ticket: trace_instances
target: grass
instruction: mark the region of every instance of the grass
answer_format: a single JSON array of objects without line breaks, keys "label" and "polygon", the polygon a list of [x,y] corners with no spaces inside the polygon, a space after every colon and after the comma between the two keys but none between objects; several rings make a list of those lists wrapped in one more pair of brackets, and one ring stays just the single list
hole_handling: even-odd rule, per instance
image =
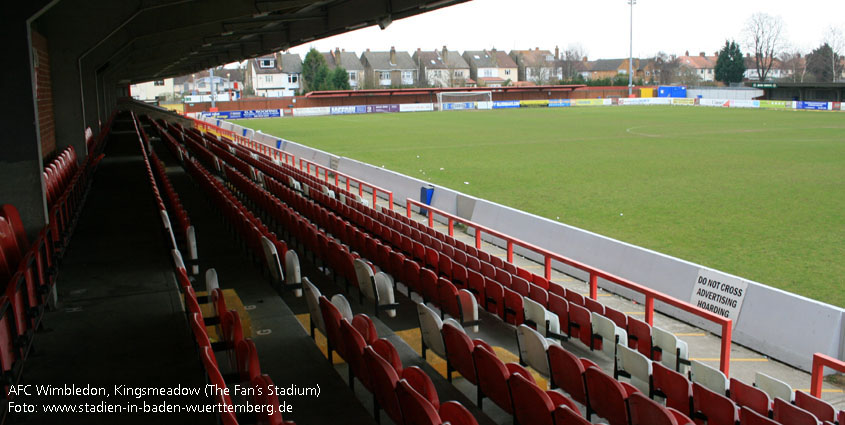
[{"label": "grass", "polygon": [[238,123],[320,149],[387,168],[470,194],[842,307],[845,301],[845,114],[834,113],[671,107],[585,107],[569,108],[388,114],[251,120]]}]

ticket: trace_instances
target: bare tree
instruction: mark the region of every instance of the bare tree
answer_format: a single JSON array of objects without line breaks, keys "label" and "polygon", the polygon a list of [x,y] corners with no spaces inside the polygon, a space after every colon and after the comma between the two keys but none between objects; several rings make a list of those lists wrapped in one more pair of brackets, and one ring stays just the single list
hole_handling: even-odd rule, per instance
[{"label": "bare tree", "polygon": [[765,81],[775,61],[775,54],[780,51],[784,40],[784,24],[782,19],[778,16],[773,16],[760,12],[753,14],[747,21],[743,32],[745,39],[746,48],[754,53],[755,66],[759,81]]},{"label": "bare tree", "polygon": [[678,80],[680,64],[678,57],[675,55],[670,55],[661,51],[656,54],[651,60],[652,66],[652,79],[654,83],[667,85]]},{"label": "bare tree", "polygon": [[840,62],[845,48],[845,36],[840,28],[831,24],[827,29],[824,36],[823,42],[830,46],[832,51],[830,56],[831,64],[832,82],[835,82],[842,73],[842,66]]},{"label": "bare tree", "polygon": [[807,60],[802,54],[802,50],[796,47],[791,48],[786,50],[781,54],[780,59],[786,72],[787,70],[790,75],[786,79],[795,82],[803,82],[807,71]]},{"label": "bare tree", "polygon": [[584,69],[583,60],[587,55],[587,53],[583,46],[579,44],[570,44],[564,52],[558,63],[562,79],[571,81],[577,77]]}]

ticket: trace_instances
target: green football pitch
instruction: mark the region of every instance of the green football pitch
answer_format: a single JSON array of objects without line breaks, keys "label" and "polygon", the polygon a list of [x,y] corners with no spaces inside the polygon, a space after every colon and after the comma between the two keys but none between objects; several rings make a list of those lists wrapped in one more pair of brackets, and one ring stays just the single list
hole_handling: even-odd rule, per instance
[{"label": "green football pitch", "polygon": [[336,154],[390,169],[476,196],[839,306],[845,305],[845,113],[678,107],[579,107],[571,108],[385,114],[245,120],[239,124]]}]

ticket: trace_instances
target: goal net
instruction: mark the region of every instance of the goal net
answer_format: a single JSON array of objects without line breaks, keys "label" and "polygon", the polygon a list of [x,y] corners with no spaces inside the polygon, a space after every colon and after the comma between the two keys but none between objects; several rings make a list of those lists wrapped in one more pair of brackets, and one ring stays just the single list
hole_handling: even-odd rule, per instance
[{"label": "goal net", "polygon": [[473,91],[471,92],[441,92],[437,94],[438,104],[438,110],[442,111],[449,110],[482,109],[492,109],[492,91]]}]

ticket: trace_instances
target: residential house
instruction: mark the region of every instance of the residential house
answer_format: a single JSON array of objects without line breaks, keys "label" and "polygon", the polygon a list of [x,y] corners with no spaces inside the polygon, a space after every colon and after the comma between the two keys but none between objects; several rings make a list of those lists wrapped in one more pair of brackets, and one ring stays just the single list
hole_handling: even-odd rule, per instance
[{"label": "residential house", "polygon": [[[766,80],[769,81],[778,80],[791,77],[793,70],[790,66],[785,65],[780,59],[774,59],[772,66],[767,75]],[[757,71],[757,67],[755,59],[750,53],[746,53],[744,60],[746,70],[743,76],[746,79],[750,81],[759,81],[759,76]]]},{"label": "residential house", "polygon": [[461,55],[454,51],[449,51],[445,45],[441,51],[422,51],[418,49],[411,58],[418,66],[418,70],[419,82],[421,86],[444,87],[460,87],[473,86],[474,82],[470,77],[470,67]]},{"label": "residential house", "polygon": [[364,88],[384,88],[408,86],[413,86],[417,81],[417,68],[410,55],[406,52],[397,52],[393,46],[389,52],[373,52],[368,49],[362,55],[360,60],[364,70]]},{"label": "residential house", "polygon": [[301,87],[302,61],[298,54],[287,54],[277,53],[248,60],[247,85],[253,88],[255,96],[272,97],[294,96]]},{"label": "residential house", "polygon": [[705,52],[701,52],[696,56],[690,56],[688,50],[685,55],[678,58],[680,67],[689,69],[703,82],[710,82],[715,81],[715,68],[718,58],[718,53],[714,56],[706,56]]},{"label": "residential house", "polygon": [[[593,61],[587,61],[585,56],[585,70],[580,73],[586,80],[609,79],[615,78],[618,74],[627,75],[629,72],[629,58],[617,59],[601,59]],[[633,66],[634,74],[634,78],[642,78],[644,74],[640,59],[634,58]]]},{"label": "residential house", "polygon": [[144,101],[160,101],[175,97],[174,86],[174,78],[167,78],[165,79],[145,82],[131,85],[130,88],[130,93],[134,99]]},{"label": "residential house", "polygon": [[557,63],[559,60],[559,49],[556,47],[554,56],[549,50],[541,50],[537,47],[532,50],[513,50],[508,54],[518,66],[518,72],[519,80],[533,82],[537,84],[548,84],[552,82],[556,82],[562,79],[562,69]]},{"label": "residential house", "polygon": [[[173,86],[174,93],[181,95],[193,95],[210,94],[211,90],[212,82],[208,69],[194,73],[174,78]],[[219,67],[214,70],[214,86],[217,92],[239,92],[243,89],[244,83],[244,69],[238,68],[227,68]]]},{"label": "residential house", "polygon": [[364,68],[358,56],[353,52],[347,52],[344,50],[337,48],[333,51],[321,53],[326,60],[329,70],[333,70],[339,65],[347,71],[350,88],[354,90],[361,88],[363,78]]},{"label": "residential house", "polygon": [[468,64],[470,69],[470,78],[474,80],[479,87],[501,87],[519,81],[518,70],[517,64],[503,51],[499,51],[494,48],[490,50],[474,51],[465,51],[462,56]]}]

